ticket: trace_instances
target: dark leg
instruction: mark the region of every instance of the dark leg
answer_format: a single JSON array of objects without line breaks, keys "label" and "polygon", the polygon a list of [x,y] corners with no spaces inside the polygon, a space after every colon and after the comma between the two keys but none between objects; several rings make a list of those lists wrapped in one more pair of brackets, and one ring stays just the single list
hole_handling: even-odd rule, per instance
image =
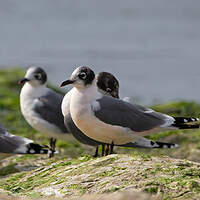
[{"label": "dark leg", "polygon": [[105,154],[106,156],[109,155],[110,145],[108,143],[106,146],[106,153]]},{"label": "dark leg", "polygon": [[97,146],[96,149],[95,153],[93,157],[96,157],[94,158],[98,157],[98,150],[99,146]]},{"label": "dark leg", "polygon": [[56,143],[56,139],[54,138],[50,138],[50,148],[52,149],[52,153],[50,155],[49,153],[49,158],[52,158],[54,155]]},{"label": "dark leg", "polygon": [[113,154],[114,146],[114,145],[113,141],[112,141],[110,149],[110,154]]},{"label": "dark leg", "polygon": [[102,144],[102,158],[104,156],[105,152],[105,146],[106,145]]}]

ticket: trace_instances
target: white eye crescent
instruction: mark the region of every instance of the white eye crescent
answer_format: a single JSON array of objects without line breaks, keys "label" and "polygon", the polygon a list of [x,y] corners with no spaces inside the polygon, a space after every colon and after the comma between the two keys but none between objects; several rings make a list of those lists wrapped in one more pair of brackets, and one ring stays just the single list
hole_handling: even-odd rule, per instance
[{"label": "white eye crescent", "polygon": [[82,79],[86,79],[87,76],[85,72],[83,72],[79,74],[79,77]]},{"label": "white eye crescent", "polygon": [[111,92],[112,90],[110,88],[106,88],[106,90],[107,92]]},{"label": "white eye crescent", "polygon": [[39,73],[40,74],[37,74],[34,76],[35,78],[40,80],[42,77],[43,76]]}]

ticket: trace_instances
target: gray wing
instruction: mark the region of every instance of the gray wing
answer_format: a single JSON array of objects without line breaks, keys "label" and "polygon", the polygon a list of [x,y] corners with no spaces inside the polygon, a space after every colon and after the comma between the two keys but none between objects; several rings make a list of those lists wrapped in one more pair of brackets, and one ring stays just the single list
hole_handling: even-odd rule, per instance
[{"label": "gray wing", "polygon": [[63,97],[62,95],[50,90],[49,90],[45,96],[42,96],[35,101],[34,110],[36,112],[44,119],[50,123],[55,125],[64,133],[68,133],[67,129],[64,124],[64,118],[62,114],[61,107],[61,105]]},{"label": "gray wing", "polygon": [[96,100],[100,105],[100,109],[93,109],[95,116],[104,122],[112,125],[116,125],[129,128],[134,131],[140,132],[152,129],[153,128],[159,127],[167,123],[168,120],[173,120],[173,118],[169,117],[169,116],[158,113],[150,109],[141,106],[128,103],[121,100],[117,99],[107,96],[104,96],[100,99]]},{"label": "gray wing", "polygon": [[[99,142],[90,138],[87,136],[77,128],[72,119],[70,114],[69,114],[65,116],[65,124],[67,128],[78,141],[84,144],[92,146],[96,146],[104,144],[105,146],[105,143]],[[124,147],[139,148],[174,148],[178,146],[179,145],[169,143],[165,143],[156,141],[154,141],[141,137],[140,139],[133,143],[129,143],[121,145],[115,145],[118,146]]]},{"label": "gray wing", "polygon": [[17,149],[21,146],[25,145],[29,143],[32,143],[33,141],[26,138],[25,138],[18,136],[12,134],[8,132],[1,126],[0,127],[0,152],[3,153],[16,153],[15,150]]}]

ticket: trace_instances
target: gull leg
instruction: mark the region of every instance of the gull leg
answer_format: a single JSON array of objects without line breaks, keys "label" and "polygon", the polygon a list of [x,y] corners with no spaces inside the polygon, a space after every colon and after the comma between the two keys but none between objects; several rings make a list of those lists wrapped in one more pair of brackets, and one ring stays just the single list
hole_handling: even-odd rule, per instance
[{"label": "gull leg", "polygon": [[106,145],[102,144],[102,158],[105,154],[105,146]]},{"label": "gull leg", "polygon": [[106,156],[109,155],[110,145],[108,143],[106,146],[106,150],[105,154]]},{"label": "gull leg", "polygon": [[52,158],[54,155],[56,143],[56,139],[54,138],[50,138],[50,148],[52,149],[52,153],[49,154],[49,158]]},{"label": "gull leg", "polygon": [[110,154],[113,154],[114,146],[113,140],[110,146]]},{"label": "gull leg", "polygon": [[98,157],[98,152],[99,146],[97,146],[96,149],[95,153],[93,157],[96,157],[94,158]]}]

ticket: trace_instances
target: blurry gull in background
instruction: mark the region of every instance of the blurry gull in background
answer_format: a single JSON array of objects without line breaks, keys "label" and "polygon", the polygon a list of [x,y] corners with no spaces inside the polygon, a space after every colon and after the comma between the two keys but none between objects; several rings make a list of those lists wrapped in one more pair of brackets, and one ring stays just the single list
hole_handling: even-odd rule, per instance
[{"label": "blurry gull in background", "polygon": [[0,125],[0,153],[17,154],[51,154],[52,152],[53,151],[46,146],[43,146],[35,143],[31,140],[27,138],[26,138],[11,134]]},{"label": "blurry gull in background", "polygon": [[[20,103],[21,111],[24,117],[29,124],[36,130],[46,134],[51,137],[50,142],[50,147],[55,151],[56,138],[64,138],[69,139],[68,132],[64,124],[64,118],[61,111],[61,103],[64,96],[56,92],[51,89],[46,87],[47,78],[47,74],[42,68],[33,66],[28,69],[24,78],[18,82],[21,84],[25,83],[21,90],[20,97]],[[53,157],[53,151],[50,155],[50,157]]]}]

